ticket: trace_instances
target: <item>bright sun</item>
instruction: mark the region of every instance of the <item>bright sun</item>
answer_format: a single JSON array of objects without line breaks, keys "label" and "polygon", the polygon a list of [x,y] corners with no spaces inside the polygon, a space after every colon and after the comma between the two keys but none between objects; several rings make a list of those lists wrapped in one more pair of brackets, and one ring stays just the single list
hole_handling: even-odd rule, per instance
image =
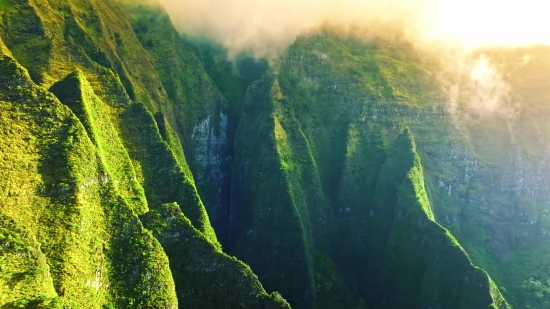
[{"label": "bright sun", "polygon": [[443,29],[460,41],[470,46],[499,45],[550,44],[550,0],[441,0],[441,9],[440,22]]}]

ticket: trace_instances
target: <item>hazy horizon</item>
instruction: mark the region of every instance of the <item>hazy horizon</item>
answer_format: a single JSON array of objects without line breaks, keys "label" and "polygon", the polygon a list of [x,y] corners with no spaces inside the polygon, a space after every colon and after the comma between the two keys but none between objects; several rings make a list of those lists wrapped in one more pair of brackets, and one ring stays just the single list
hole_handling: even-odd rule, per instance
[{"label": "hazy horizon", "polygon": [[531,0],[502,2],[494,0],[323,0],[310,1],[285,0],[271,1],[230,0],[158,0],[165,7],[177,29],[183,33],[210,38],[225,46],[231,55],[244,51],[252,52],[257,56],[269,56],[280,52],[293,42],[298,35],[311,31],[328,24],[342,29],[362,29],[366,32],[381,34],[389,30],[396,31],[417,45],[426,48],[433,45],[444,46],[460,46],[466,49],[496,45],[517,46],[531,44],[550,44],[550,18],[546,18],[550,11],[550,2]]}]

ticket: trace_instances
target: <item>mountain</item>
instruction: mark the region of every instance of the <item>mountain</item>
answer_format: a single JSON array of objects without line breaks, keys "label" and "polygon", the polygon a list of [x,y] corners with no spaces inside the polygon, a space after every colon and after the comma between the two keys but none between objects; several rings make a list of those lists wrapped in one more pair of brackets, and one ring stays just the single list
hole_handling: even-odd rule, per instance
[{"label": "mountain", "polygon": [[[229,61],[224,48],[203,38],[180,36],[160,5],[110,0],[0,0],[0,308],[505,308],[547,308],[550,256],[546,252],[549,227],[546,101],[550,100],[548,46],[480,50],[472,58],[483,57],[496,64],[510,88],[507,104],[490,113],[480,113],[464,96],[449,106],[450,83],[424,55],[405,42],[361,41],[327,29],[299,37],[280,57],[269,62],[243,54]],[[469,90],[468,80],[457,80],[454,86]]]},{"label": "mountain", "polygon": [[[178,105],[170,101],[151,59],[140,44],[120,6],[113,2],[33,2],[2,1],[2,55],[1,59],[2,147],[1,303],[6,308],[177,308],[240,307],[289,308],[279,294],[268,295],[248,266],[223,252],[210,223],[184,156],[179,135],[183,133],[171,119],[175,113],[165,112]],[[205,91],[218,93],[210,82]]]}]

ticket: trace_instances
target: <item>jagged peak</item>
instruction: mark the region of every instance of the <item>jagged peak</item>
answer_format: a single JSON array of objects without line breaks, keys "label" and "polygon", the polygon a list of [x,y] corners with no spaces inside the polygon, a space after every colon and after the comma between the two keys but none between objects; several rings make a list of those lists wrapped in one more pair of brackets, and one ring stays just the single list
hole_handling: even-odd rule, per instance
[{"label": "jagged peak", "polygon": [[80,70],[76,70],[68,75],[64,78],[53,85],[49,90],[56,95],[60,101],[65,102],[72,102],[76,101],[75,96],[81,99],[83,94],[82,93],[82,81],[86,79]]},{"label": "jagged peak", "polygon": [[0,72],[3,72],[0,76],[0,86],[5,87],[9,85],[13,85],[24,86],[19,83],[23,83],[29,85],[33,82],[32,81],[27,70],[11,57],[6,55],[0,55]]}]

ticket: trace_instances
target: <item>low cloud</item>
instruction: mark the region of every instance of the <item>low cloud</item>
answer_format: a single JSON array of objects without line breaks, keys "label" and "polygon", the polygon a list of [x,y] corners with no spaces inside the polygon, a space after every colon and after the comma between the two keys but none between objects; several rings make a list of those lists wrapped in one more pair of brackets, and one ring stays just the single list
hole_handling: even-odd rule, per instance
[{"label": "low cloud", "polygon": [[499,44],[512,45],[536,43],[550,43],[550,18],[546,17],[550,9],[550,2],[537,0],[508,1],[488,0],[276,0],[158,0],[166,9],[178,30],[184,33],[212,38],[229,49],[231,55],[246,50],[258,56],[268,56],[279,53],[292,43],[298,35],[318,28],[327,24],[343,28],[360,28],[383,33],[388,28],[401,31],[403,35],[419,45],[460,45],[468,49],[489,44]]},{"label": "low cloud", "polygon": [[[334,28],[360,39],[367,39],[373,35],[386,38],[397,36],[406,40],[441,63],[442,75],[447,76],[450,105],[453,111],[465,106],[479,115],[499,113],[514,115],[513,110],[507,102],[510,88],[495,65],[486,56],[472,56],[471,51],[481,47],[494,46],[514,46],[539,43],[550,44],[550,19],[547,15],[550,10],[550,1],[531,0],[513,1],[487,0],[272,0],[155,0],[160,2],[171,17],[173,23],[180,32],[195,36],[207,37],[227,47],[230,58],[242,52],[249,52],[258,57],[275,58],[296,40],[297,36],[326,27]],[[518,59],[527,64],[530,58]]]}]

